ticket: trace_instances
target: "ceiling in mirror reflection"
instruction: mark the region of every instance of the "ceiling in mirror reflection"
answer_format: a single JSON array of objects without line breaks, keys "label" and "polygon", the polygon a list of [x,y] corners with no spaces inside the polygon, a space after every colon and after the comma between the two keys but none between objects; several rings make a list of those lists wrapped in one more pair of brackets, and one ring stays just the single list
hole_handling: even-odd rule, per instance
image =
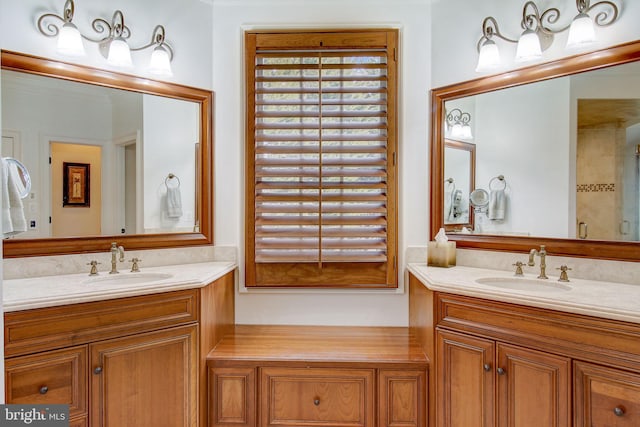
[{"label": "ceiling in mirror reflection", "polygon": [[[195,102],[3,70],[2,75],[2,122],[3,142],[2,155],[16,157],[26,165],[32,176],[32,191],[24,201],[24,208],[29,230],[15,238],[34,238],[186,232],[198,231],[196,159],[200,156],[200,105]],[[91,207],[63,206],[61,193],[64,186],[62,165],[66,162],[90,164],[89,188],[91,192]],[[86,215],[98,215],[97,228],[82,232],[79,224],[89,220]],[[99,158],[89,159],[79,150],[83,146],[101,147]],[[165,181],[170,174],[178,176],[180,184],[177,190],[170,190]],[[51,150],[52,144],[64,144],[63,154]],[[53,225],[68,223],[61,230]]]},{"label": "ceiling in mirror reflection", "polygon": [[[504,217],[498,220],[479,215],[477,221],[484,220],[483,234],[616,241],[640,241],[640,155],[640,66],[637,62],[609,68],[505,89],[447,101],[444,108],[448,111],[458,108],[471,114],[473,139],[476,149],[476,187],[492,192],[488,185],[495,176],[504,175],[507,183],[505,190],[506,203]],[[449,151],[445,150],[445,166]]]}]

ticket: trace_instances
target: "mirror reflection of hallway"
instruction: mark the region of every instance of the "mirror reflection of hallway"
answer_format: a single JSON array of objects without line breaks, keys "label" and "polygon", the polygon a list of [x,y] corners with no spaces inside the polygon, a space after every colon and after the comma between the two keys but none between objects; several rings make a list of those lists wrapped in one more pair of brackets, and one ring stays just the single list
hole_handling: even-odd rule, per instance
[{"label": "mirror reflection of hallway", "polygon": [[[56,237],[79,236],[95,236],[101,234],[102,188],[102,150],[100,146],[59,142],[51,142],[50,147],[51,218],[51,236]],[[90,164],[89,189],[90,206],[63,206],[63,189],[65,184],[63,180],[65,162],[86,164]]]}]

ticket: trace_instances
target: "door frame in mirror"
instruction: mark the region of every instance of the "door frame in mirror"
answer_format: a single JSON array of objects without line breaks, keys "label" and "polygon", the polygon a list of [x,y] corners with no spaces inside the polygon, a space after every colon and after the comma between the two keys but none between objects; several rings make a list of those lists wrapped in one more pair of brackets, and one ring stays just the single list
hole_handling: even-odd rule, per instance
[{"label": "door frame in mirror", "polygon": [[[430,238],[433,239],[440,228],[444,226],[443,202],[444,198],[444,105],[446,101],[511,87],[623,64],[640,60],[640,41],[635,41],[596,51],[586,53],[532,66],[433,89],[431,93],[431,181]],[[629,261],[640,261],[640,242],[602,241],[537,237],[455,234],[449,233],[449,239],[456,242],[458,248],[514,252],[525,252],[544,243],[548,252],[554,255]]]},{"label": "door frame in mirror", "polygon": [[207,90],[118,73],[4,50],[0,52],[2,69],[15,71],[118,89],[133,91],[146,94],[163,96],[197,103],[200,108],[200,130],[201,140],[199,165],[200,169],[198,206],[199,232],[192,232],[79,237],[59,238],[13,239],[3,240],[3,258],[70,254],[108,251],[112,240],[128,249],[155,249],[173,247],[208,245],[213,243],[213,92]]}]

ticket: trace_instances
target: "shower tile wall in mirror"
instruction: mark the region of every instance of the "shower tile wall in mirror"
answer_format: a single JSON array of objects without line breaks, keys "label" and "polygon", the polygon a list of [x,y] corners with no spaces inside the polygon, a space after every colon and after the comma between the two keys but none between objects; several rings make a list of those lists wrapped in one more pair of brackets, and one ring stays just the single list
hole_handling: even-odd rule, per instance
[{"label": "shower tile wall in mirror", "polygon": [[[485,212],[476,212],[476,233],[484,234],[615,241],[640,241],[640,63],[635,62],[603,69],[446,101],[445,110],[458,108],[471,113],[473,141],[476,150],[475,187],[484,189],[491,194],[490,181],[502,174],[505,179],[505,210],[503,219],[490,219]],[[451,150],[444,150],[445,165],[450,161]]]}]

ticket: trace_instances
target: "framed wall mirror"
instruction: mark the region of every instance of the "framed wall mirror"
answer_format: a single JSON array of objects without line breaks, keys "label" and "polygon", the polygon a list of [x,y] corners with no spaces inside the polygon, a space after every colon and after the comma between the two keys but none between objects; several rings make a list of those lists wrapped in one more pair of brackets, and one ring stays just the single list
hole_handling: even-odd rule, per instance
[{"label": "framed wall mirror", "polygon": [[[211,244],[213,240],[212,196],[212,109],[213,95],[211,91],[157,81],[2,50],[1,54],[2,70],[2,157],[15,157],[26,166],[31,178],[31,191],[22,201],[28,230],[2,241],[4,258],[14,257],[107,251],[113,240],[129,249],[147,249]],[[65,203],[65,198],[73,196],[76,188],[84,203]],[[63,168],[68,164],[85,165],[75,174],[71,174]]]},{"label": "framed wall mirror", "polygon": [[449,152],[445,135],[446,111],[463,106],[473,116],[472,129],[476,153],[475,186],[490,193],[490,204],[495,201],[493,178],[504,177],[503,216],[486,220],[482,229],[469,234],[461,234],[458,227],[447,227],[449,238],[456,241],[457,247],[521,252],[545,243],[549,254],[620,260],[640,260],[640,40],[601,50],[432,90],[431,183],[431,237],[448,222],[445,217],[447,167]]},{"label": "framed wall mirror", "polygon": [[465,227],[470,230],[474,230],[474,213],[470,203],[469,196],[475,188],[475,144],[467,142],[445,139],[444,174],[445,178],[444,191],[444,221],[445,229],[449,231],[460,231]]}]

